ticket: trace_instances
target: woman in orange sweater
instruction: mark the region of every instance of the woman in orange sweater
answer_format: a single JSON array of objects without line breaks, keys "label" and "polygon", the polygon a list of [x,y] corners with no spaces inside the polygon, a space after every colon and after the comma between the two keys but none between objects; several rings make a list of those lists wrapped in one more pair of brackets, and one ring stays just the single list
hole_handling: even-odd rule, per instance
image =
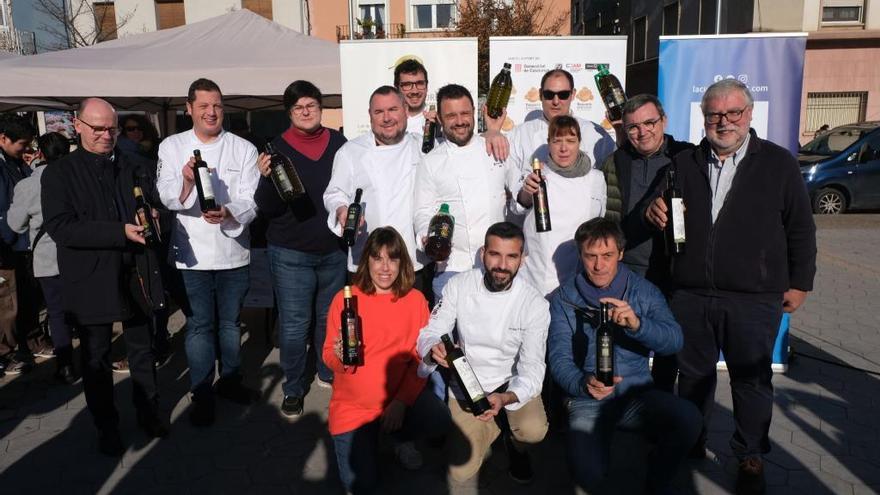
[{"label": "woman in orange sweater", "polygon": [[429,316],[427,303],[423,295],[413,288],[414,270],[403,239],[392,227],[374,229],[368,238],[353,281],[352,292],[356,302],[355,307],[361,320],[363,364],[358,366],[343,365],[340,334],[343,293],[337,293],[328,311],[327,334],[323,351],[324,362],[334,371],[333,391],[329,407],[329,429],[333,438],[340,477],[347,491],[356,494],[374,492],[379,480],[378,445],[380,433],[391,434],[398,460],[408,469],[419,469],[423,460],[411,441],[416,437],[435,437],[444,434],[451,425],[448,409],[433,393],[424,389],[425,380],[418,377],[416,371],[420,361],[415,345],[420,329],[426,326]]}]

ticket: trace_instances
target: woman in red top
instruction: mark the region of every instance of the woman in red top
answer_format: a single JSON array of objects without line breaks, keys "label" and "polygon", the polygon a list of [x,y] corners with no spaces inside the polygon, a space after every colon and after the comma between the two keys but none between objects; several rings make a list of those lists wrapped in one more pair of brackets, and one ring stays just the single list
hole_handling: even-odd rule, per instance
[{"label": "woman in red top", "polygon": [[432,437],[444,434],[451,424],[447,407],[429,391],[423,391],[425,382],[416,372],[420,359],[416,352],[415,345],[420,329],[426,326],[429,316],[427,302],[419,291],[412,288],[415,276],[403,239],[392,227],[374,229],[368,238],[353,281],[354,305],[361,320],[363,364],[359,366],[345,366],[342,362],[340,330],[343,292],[336,294],[328,312],[327,335],[323,351],[324,362],[334,371],[333,391],[329,407],[329,429],[334,441],[340,477],[348,493],[372,493],[377,488],[379,476],[378,445],[380,432],[392,435],[397,457],[406,468],[417,469],[421,466],[421,456],[412,443],[415,436]]}]

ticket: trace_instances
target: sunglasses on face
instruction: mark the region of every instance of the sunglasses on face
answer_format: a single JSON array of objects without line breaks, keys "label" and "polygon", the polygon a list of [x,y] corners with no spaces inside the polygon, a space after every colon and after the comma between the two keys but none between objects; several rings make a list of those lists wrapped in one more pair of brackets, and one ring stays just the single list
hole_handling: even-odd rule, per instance
[{"label": "sunglasses on face", "polygon": [[553,100],[555,96],[562,100],[568,100],[572,94],[572,90],[555,91],[547,90],[542,90],[541,94],[544,100]]}]

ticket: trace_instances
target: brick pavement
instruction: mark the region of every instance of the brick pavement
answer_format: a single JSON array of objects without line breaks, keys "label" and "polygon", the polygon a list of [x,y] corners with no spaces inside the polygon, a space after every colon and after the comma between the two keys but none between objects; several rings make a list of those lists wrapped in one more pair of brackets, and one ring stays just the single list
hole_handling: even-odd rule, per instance
[{"label": "brick pavement", "polygon": [[[314,386],[307,399],[305,415],[291,423],[278,416],[281,376],[277,350],[266,346],[261,311],[246,314],[249,330],[244,343],[244,364],[250,384],[264,390],[264,402],[247,408],[219,402],[217,425],[207,430],[192,429],[186,419],[188,377],[180,333],[175,335],[176,355],[159,373],[163,407],[173,423],[168,439],[149,441],[136,428],[127,376],[117,375],[117,401],[122,415],[121,430],[129,448],[121,460],[110,460],[95,453],[96,440],[80,386],[64,387],[51,383],[52,362],[42,362],[31,375],[0,378],[0,492],[5,494],[52,493],[261,493],[331,494],[340,492],[325,422],[329,392]],[[767,456],[768,493],[810,495],[833,493],[857,495],[880,492],[880,377],[819,361],[814,358],[880,372],[880,317],[876,313],[873,298],[880,290],[880,215],[860,214],[833,218],[819,217],[819,269],[815,291],[792,321],[792,346],[797,354],[787,374],[775,376],[776,396],[771,438],[774,451]],[[515,486],[506,475],[503,449],[491,455],[478,479],[463,485],[446,481],[441,453],[426,447],[426,466],[415,474],[396,467],[387,451],[386,493],[454,494],[529,493],[580,494],[571,484],[565,466],[562,433],[553,433],[535,452],[536,481],[529,487]],[[713,494],[731,492],[737,468],[727,443],[733,427],[729,387],[722,373],[717,393],[718,409],[710,429],[710,460],[689,463],[676,484],[685,493]],[[625,438],[614,449],[613,493],[634,493],[643,474],[640,443]],[[179,330],[184,322],[178,313],[172,320],[172,329]]]}]

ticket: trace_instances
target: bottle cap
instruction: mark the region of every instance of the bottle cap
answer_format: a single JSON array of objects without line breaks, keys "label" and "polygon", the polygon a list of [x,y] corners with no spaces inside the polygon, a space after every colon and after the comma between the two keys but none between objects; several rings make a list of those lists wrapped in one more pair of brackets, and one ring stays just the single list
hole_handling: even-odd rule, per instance
[{"label": "bottle cap", "polygon": [[532,163],[532,167],[533,171],[537,171],[541,170],[542,167],[541,163],[538,158],[534,158]]},{"label": "bottle cap", "polygon": [[438,212],[448,214],[449,212],[449,208],[448,204],[444,203],[442,203]]},{"label": "bottle cap", "polygon": [[351,298],[352,296],[352,292],[351,287],[346,285],[345,287],[344,285],[343,292],[344,298]]},{"label": "bottle cap", "polygon": [[143,196],[143,192],[141,187],[137,186],[134,186],[133,191],[135,197],[139,197]]}]

